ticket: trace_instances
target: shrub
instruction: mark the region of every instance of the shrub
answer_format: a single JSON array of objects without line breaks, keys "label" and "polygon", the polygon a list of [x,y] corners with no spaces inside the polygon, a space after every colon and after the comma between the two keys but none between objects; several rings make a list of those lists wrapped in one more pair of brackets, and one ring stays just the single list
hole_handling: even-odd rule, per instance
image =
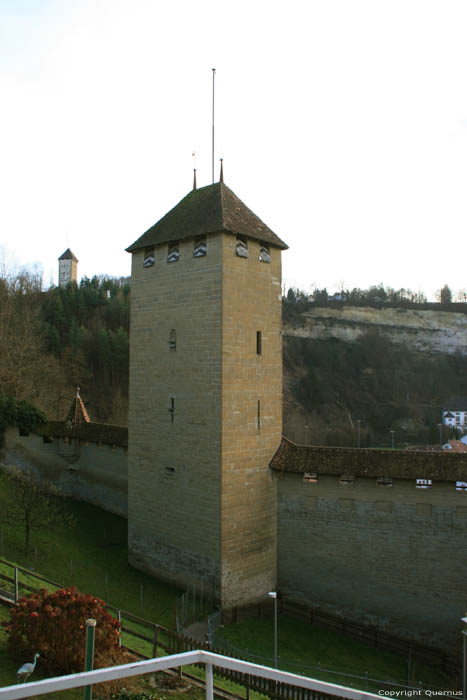
[{"label": "shrub", "polygon": [[11,653],[21,659],[31,656],[36,652],[40,653],[41,666],[54,673],[66,674],[84,671],[86,629],[86,620],[90,618],[96,619],[94,668],[108,666],[111,659],[115,663],[124,663],[123,655],[119,647],[120,623],[107,612],[105,603],[94,596],[80,593],[75,586],[50,593],[44,589],[21,598],[10,611],[10,620],[2,623],[8,630],[8,646]]}]

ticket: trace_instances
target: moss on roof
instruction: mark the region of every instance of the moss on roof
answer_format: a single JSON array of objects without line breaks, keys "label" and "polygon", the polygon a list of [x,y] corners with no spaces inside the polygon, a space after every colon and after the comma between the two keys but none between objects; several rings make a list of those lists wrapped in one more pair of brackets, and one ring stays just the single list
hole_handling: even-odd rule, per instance
[{"label": "moss on roof", "polygon": [[46,437],[72,437],[85,441],[128,447],[128,428],[123,426],[118,426],[91,422],[79,423],[71,427],[64,421],[49,421],[36,427],[33,431],[37,434]]},{"label": "moss on roof", "polygon": [[418,478],[435,479],[439,481],[467,481],[467,453],[448,454],[449,451],[435,452],[423,452],[392,450],[374,450],[353,448],[302,446],[296,445],[284,437],[270,464],[272,470],[301,473],[309,472],[325,475],[339,476],[345,474],[350,474],[361,477],[391,477],[401,479],[413,479]]},{"label": "moss on roof", "polygon": [[251,211],[224,183],[220,182],[209,186],[192,191],[161,219],[127,248],[128,253],[163,243],[180,240],[223,231],[253,239],[284,249],[289,247]]}]

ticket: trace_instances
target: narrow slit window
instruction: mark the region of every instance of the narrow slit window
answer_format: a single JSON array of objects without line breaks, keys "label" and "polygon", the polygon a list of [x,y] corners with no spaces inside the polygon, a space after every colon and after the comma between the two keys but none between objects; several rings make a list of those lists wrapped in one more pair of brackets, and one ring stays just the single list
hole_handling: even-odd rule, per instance
[{"label": "narrow slit window", "polygon": [[170,262],[169,263],[178,261],[180,257],[179,244],[177,243],[175,244],[170,244],[168,247],[168,253],[167,262]]},{"label": "narrow slit window", "polygon": [[257,355],[261,355],[262,353],[262,335],[261,331],[257,331],[256,334],[256,351]]},{"label": "narrow slit window", "polygon": [[170,351],[172,352],[176,350],[176,333],[175,329],[171,329],[169,335],[169,340],[168,342]]},{"label": "narrow slit window", "polygon": [[266,244],[261,244],[260,246],[259,257],[259,261],[266,263],[270,263],[271,261],[270,251],[269,246],[265,245]]},{"label": "narrow slit window", "polygon": [[258,433],[262,432],[261,431],[261,408],[260,401],[258,398],[257,405],[257,425]]},{"label": "narrow slit window", "polygon": [[151,249],[147,249],[144,254],[143,265],[143,267],[150,267],[154,265],[155,259],[154,249],[153,248]]},{"label": "narrow slit window", "polygon": [[207,255],[207,242],[206,237],[201,237],[196,239],[194,243],[193,257],[197,258],[198,257],[202,257]]},{"label": "narrow slit window", "polygon": [[172,397],[170,400],[170,404],[171,404],[169,409],[170,418],[172,423],[174,422],[175,410],[175,399]]},{"label": "narrow slit window", "polygon": [[239,238],[237,238],[236,249],[236,255],[243,258],[248,258],[248,248],[247,241],[243,239]]}]

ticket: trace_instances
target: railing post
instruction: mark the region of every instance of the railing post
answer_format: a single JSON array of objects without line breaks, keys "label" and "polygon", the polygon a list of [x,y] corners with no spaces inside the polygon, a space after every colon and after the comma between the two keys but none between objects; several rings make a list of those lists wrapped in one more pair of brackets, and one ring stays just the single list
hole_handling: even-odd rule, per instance
[{"label": "railing post", "polygon": [[121,612],[122,611],[118,610],[118,621],[120,625],[119,643],[119,647],[123,646],[122,645],[122,639],[121,620]]},{"label": "railing post", "polygon": [[206,696],[206,700],[213,700],[213,671],[212,664],[206,663],[205,666],[205,676]]},{"label": "railing post", "polygon": [[15,590],[14,595],[15,603],[18,603],[19,597],[19,574],[18,569],[16,566],[14,569],[14,582]]},{"label": "railing post", "polygon": [[[94,653],[95,635],[96,620],[92,619],[88,619],[86,622],[86,637],[85,660],[85,671],[89,671],[93,670]],[[84,686],[84,691],[83,696],[84,700],[92,700],[92,685]]]},{"label": "railing post", "polygon": [[153,658],[157,658],[158,641],[159,631],[159,627],[156,623],[154,626],[153,647],[153,648],[152,655],[153,653]]}]

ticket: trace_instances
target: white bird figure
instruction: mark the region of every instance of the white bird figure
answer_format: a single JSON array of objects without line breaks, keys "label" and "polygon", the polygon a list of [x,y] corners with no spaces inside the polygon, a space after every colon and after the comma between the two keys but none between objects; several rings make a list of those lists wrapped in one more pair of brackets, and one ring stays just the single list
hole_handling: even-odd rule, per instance
[{"label": "white bird figure", "polygon": [[20,682],[25,682],[28,678],[34,671],[36,665],[37,659],[40,655],[39,653],[35,653],[33,663],[26,663],[21,666],[18,670],[16,674],[17,678]]}]

